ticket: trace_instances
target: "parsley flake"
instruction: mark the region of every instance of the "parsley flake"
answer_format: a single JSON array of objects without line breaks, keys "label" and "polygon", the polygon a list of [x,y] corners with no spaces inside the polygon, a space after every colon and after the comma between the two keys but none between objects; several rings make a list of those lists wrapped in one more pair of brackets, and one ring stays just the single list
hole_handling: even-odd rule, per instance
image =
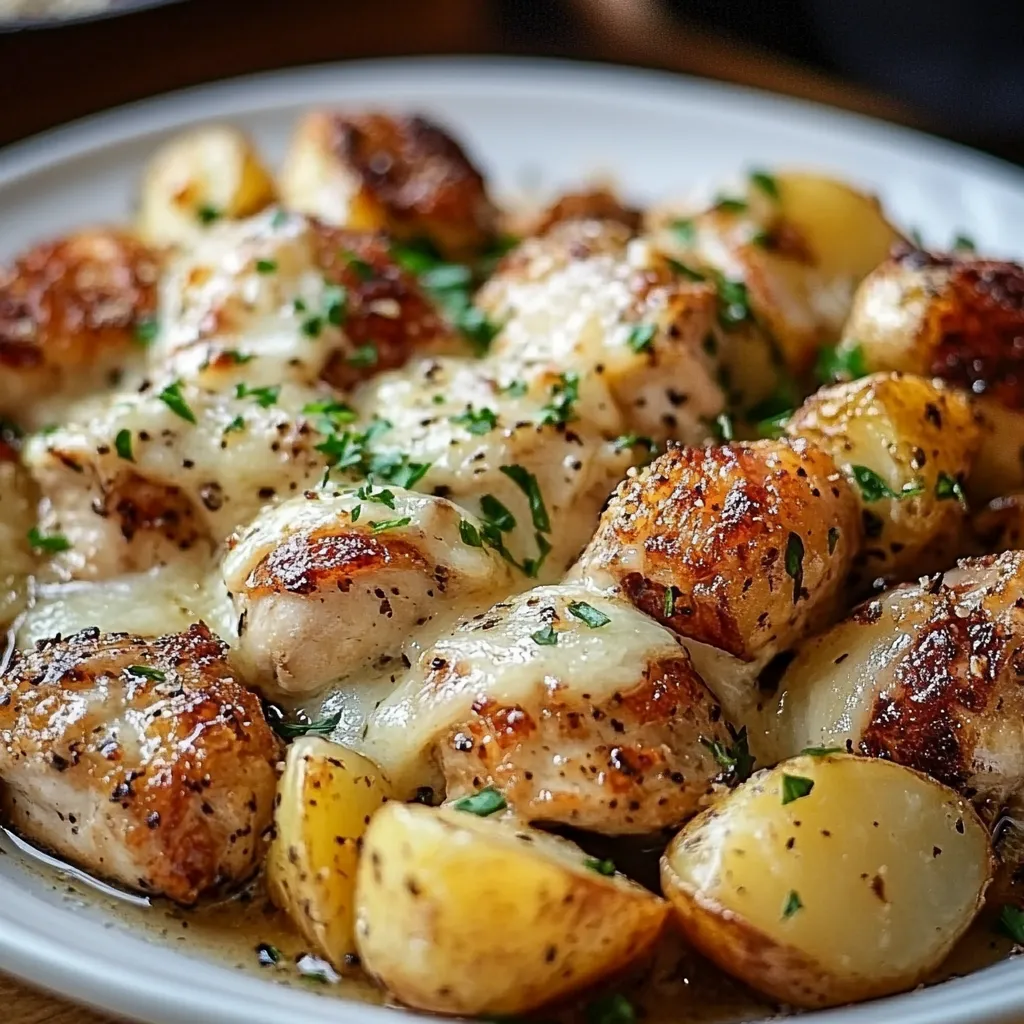
[{"label": "parsley flake", "polygon": [[115,438],[115,450],[120,458],[130,462],[134,462],[132,447],[132,436],[131,431],[126,428],[119,430]]},{"label": "parsley flake", "polygon": [[483,543],[479,532],[475,525],[464,519],[460,520],[459,529],[461,541],[468,546],[477,548],[482,547]]},{"label": "parsley flake", "polygon": [[568,612],[576,618],[583,622],[591,629],[595,629],[605,626],[611,621],[609,617],[585,601],[575,601],[569,603],[567,607]]},{"label": "parsley flake", "polygon": [[145,317],[138,320],[135,324],[133,333],[135,341],[146,348],[154,342],[159,333],[159,321],[154,317]]},{"label": "parsley flake", "polygon": [[455,801],[452,805],[455,810],[471,813],[479,817],[487,817],[507,808],[507,803],[502,793],[493,786],[488,786],[471,795],[467,796]]},{"label": "parsley flake", "polygon": [[194,413],[181,394],[182,382],[178,379],[159,393],[158,398],[166,404],[171,411],[181,418],[195,425],[197,421]]},{"label": "parsley flake", "polygon": [[273,273],[278,270],[278,264],[275,259],[256,259],[255,266],[256,272],[264,275]]},{"label": "parsley flake", "polygon": [[542,533],[549,533],[551,528],[547,510],[535,476],[520,465],[500,465],[499,470],[513,481],[524,493],[528,500],[533,524],[536,530]]},{"label": "parsley flake", "polygon": [[479,436],[488,433],[497,426],[497,417],[493,410],[485,407],[475,410],[470,405],[464,413],[450,418],[451,422],[464,427],[470,434]]},{"label": "parsley flake", "polygon": [[678,593],[677,589],[674,585],[670,585],[664,592],[663,603],[663,617],[668,618],[674,617],[675,612],[675,604]]},{"label": "parsley flake", "polygon": [[919,482],[905,484],[899,493],[893,491],[878,474],[869,468],[861,465],[852,465],[850,469],[865,501],[870,502],[876,502],[887,498],[899,500],[919,495],[923,492],[923,485]]},{"label": "parsley flake", "polygon": [[807,747],[800,751],[800,756],[821,757],[828,756],[832,754],[841,753],[845,752],[844,748],[840,747]]},{"label": "parsley flake", "polygon": [[957,500],[964,509],[968,508],[967,500],[961,483],[958,478],[940,471],[935,486],[935,495],[938,500]]},{"label": "parsley flake", "polygon": [[572,372],[568,372],[560,375],[559,379],[552,385],[550,401],[543,407],[540,423],[545,424],[564,425],[576,419],[574,407],[579,397],[579,374]]},{"label": "parsley flake", "polygon": [[71,548],[71,544],[66,537],[60,534],[45,535],[36,527],[32,527],[28,532],[27,537],[31,548],[38,553],[53,554],[64,552]]},{"label": "parsley flake", "polygon": [[793,599],[795,605],[799,600],[803,583],[803,562],[805,550],[802,540],[796,532],[789,532],[785,554],[785,571],[794,580]]},{"label": "parsley flake", "polygon": [[253,398],[261,408],[268,408],[276,404],[280,391],[280,385],[257,387],[251,387],[243,382],[236,385],[235,398]]},{"label": "parsley flake", "polygon": [[745,212],[748,208],[748,204],[746,200],[738,197],[719,195],[714,201],[713,208],[718,211],[730,213],[740,213]]},{"label": "parsley flake", "polygon": [[360,280],[365,281],[372,279],[375,275],[373,267],[366,261],[350,250],[343,249],[339,253],[340,258],[345,264]]},{"label": "parsley flake", "polygon": [[1010,904],[1005,904],[1001,909],[999,919],[999,929],[1013,940],[1017,945],[1024,945],[1024,910]]},{"label": "parsley flake", "polygon": [[750,171],[749,178],[751,184],[762,192],[772,200],[778,200],[780,195],[778,183],[774,175],[760,169]]},{"label": "parsley flake", "polygon": [[976,246],[975,241],[971,237],[961,233],[957,233],[952,242],[951,248],[955,251],[965,251],[972,252],[976,251]]},{"label": "parsley flake", "polygon": [[587,857],[584,862],[585,867],[601,875],[608,877],[614,876],[616,872],[616,866],[613,860],[605,858]]},{"label": "parsley flake", "polygon": [[406,516],[377,522],[369,521],[370,526],[373,534],[378,534],[390,530],[399,528],[408,525],[411,521],[411,517]]},{"label": "parsley flake", "polygon": [[283,739],[289,740],[306,735],[329,736],[339,724],[341,717],[341,712],[310,721],[289,721],[279,715],[268,715],[267,720],[277,735]]},{"label": "parsley flake", "polygon": [[558,634],[549,623],[541,629],[531,633],[531,638],[537,645],[544,646],[553,646],[557,644],[558,640]]},{"label": "parsley flake", "polygon": [[724,780],[733,786],[749,778],[756,759],[750,754],[746,726],[742,727],[738,732],[730,725],[726,725],[732,743],[726,744],[719,740],[711,740],[701,737],[699,742],[712,753],[716,762],[723,770]]},{"label": "parsley flake", "polygon": [[634,352],[639,354],[651,349],[656,332],[656,326],[651,323],[642,323],[634,325],[627,336],[627,345]]},{"label": "parsley flake", "polygon": [[585,1011],[585,1024],[634,1024],[637,1019],[636,1011],[632,1004],[624,995],[617,993],[605,996],[595,1000],[588,1004]]},{"label": "parsley flake", "polygon": [[243,431],[245,428],[245,423],[244,419],[241,415],[237,415],[223,430],[224,434]]},{"label": "parsley flake", "polygon": [[828,384],[859,379],[867,375],[868,371],[862,347],[856,343],[851,345],[843,344],[833,347],[826,347],[819,352],[815,369],[816,374],[821,383]]},{"label": "parsley flake", "polygon": [[727,413],[723,412],[716,416],[712,424],[712,429],[718,441],[723,442],[729,442],[733,440],[735,435],[733,422],[731,416]]},{"label": "parsley flake", "polygon": [[506,506],[491,494],[484,494],[480,500],[481,514],[484,519],[502,532],[510,532],[516,528],[516,519]]},{"label": "parsley flake", "polygon": [[135,677],[148,679],[158,682],[162,682],[166,680],[166,673],[159,669],[143,665],[130,665],[125,670],[127,673]]},{"label": "parsley flake", "polygon": [[798,894],[795,890],[791,890],[788,895],[782,911],[782,916],[783,920],[790,918],[801,909],[803,908],[803,904]]},{"label": "parsley flake", "polygon": [[815,784],[813,780],[802,776],[792,775],[784,772],[782,776],[781,789],[781,803],[785,805],[807,796],[812,790]]},{"label": "parsley flake", "polygon": [[223,216],[223,211],[216,207],[210,204],[201,204],[196,208],[195,213],[197,218],[202,224],[207,225],[211,224],[219,219]]},{"label": "parsley flake", "polygon": [[379,358],[379,353],[376,345],[372,343],[368,343],[356,347],[346,358],[346,362],[350,365],[357,368],[367,368],[375,366],[378,362]]},{"label": "parsley flake", "polygon": [[669,226],[669,229],[678,243],[684,246],[689,246],[693,244],[696,239],[697,230],[694,221],[688,218],[674,220]]}]

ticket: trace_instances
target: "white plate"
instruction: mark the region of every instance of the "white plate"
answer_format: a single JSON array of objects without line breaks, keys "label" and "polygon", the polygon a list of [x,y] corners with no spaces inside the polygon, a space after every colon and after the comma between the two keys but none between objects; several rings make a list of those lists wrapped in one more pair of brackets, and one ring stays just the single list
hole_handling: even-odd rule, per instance
[{"label": "white plate", "polygon": [[[901,223],[918,226],[926,239],[942,246],[963,229],[987,252],[1014,254],[1024,249],[1024,173],[992,159],[934,139],[831,110],[733,88],[647,72],[546,62],[472,59],[379,62],[285,72],[196,89],[114,111],[16,146],[0,156],[0,258],[34,240],[91,221],[123,219],[129,214],[143,164],[162,137],[186,124],[228,118],[251,131],[264,151],[277,160],[298,112],[315,104],[375,105],[435,114],[462,135],[502,190],[568,184],[598,172],[609,172],[640,200],[673,195],[697,180],[734,173],[752,165],[800,164],[828,168],[878,191]],[[346,1003],[283,987],[186,954],[182,948],[154,945],[50,887],[13,857],[0,855],[0,967],[46,987],[111,1011],[159,1024],[274,1024],[297,1019],[309,1024],[399,1024],[409,1018],[392,1010]],[[1024,965],[1021,959],[937,987],[877,1003],[799,1018],[836,1024],[1007,1024],[1024,1016]]]}]

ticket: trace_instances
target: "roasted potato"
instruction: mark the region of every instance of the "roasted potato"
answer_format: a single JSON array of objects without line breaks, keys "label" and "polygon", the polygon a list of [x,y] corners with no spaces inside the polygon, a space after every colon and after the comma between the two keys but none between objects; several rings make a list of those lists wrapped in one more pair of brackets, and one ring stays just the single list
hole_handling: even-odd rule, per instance
[{"label": "roasted potato", "polygon": [[481,817],[461,810],[389,803],[374,816],[366,833],[356,883],[356,940],[364,968],[400,1000],[419,1009],[445,1013],[504,1016],[527,1012],[579,990],[641,958],[659,936],[668,908],[659,898],[586,854],[568,840],[524,827],[513,820]]},{"label": "roasted potato", "polygon": [[275,815],[275,836],[267,856],[266,877],[271,900],[288,913],[306,939],[339,971],[355,963],[354,907],[357,864],[363,835],[373,814],[389,799],[390,787],[382,771],[368,759],[347,748],[315,736],[303,736],[289,746],[284,771],[279,783]]},{"label": "roasted potato", "polygon": [[[657,211],[650,220],[657,241],[671,255],[679,257],[689,271],[709,272],[723,290],[723,326],[742,336],[743,327],[729,309],[749,303],[749,314],[741,319],[752,322],[762,335],[761,349],[775,349],[790,373],[802,378],[812,366],[820,346],[838,339],[856,288],[863,277],[884,259],[899,235],[886,220],[876,199],[833,179],[810,173],[786,171],[777,174],[753,173],[735,194],[718,195],[711,206],[689,216],[678,211]],[[734,351],[737,357],[729,362],[747,405],[759,383],[741,362],[759,348],[748,338],[738,343],[724,337],[725,352]],[[775,378],[776,386],[785,379],[776,373]]]},{"label": "roasted potato", "polygon": [[1020,806],[1024,792],[1024,696],[1020,683],[1024,660],[1024,552],[1015,552],[964,560],[954,569],[891,591],[859,607],[847,620],[804,645],[781,679],[777,694],[766,703],[763,726],[751,729],[764,756],[771,761],[790,756],[808,746],[834,746],[891,760],[928,774],[967,795],[990,825],[1007,809]]},{"label": "roasted potato", "polygon": [[967,486],[970,499],[982,501],[1024,486],[1024,386],[1024,270],[1019,264],[980,259],[971,253],[933,254],[906,247],[868,276],[859,288],[839,351],[857,354],[868,372],[897,370],[937,378],[973,394],[982,428],[982,445],[977,465]]},{"label": "roasted potato", "polygon": [[799,757],[753,777],[714,807],[691,821],[670,845],[662,860],[662,884],[685,934],[701,952],[747,984],[786,1004],[815,1008],[868,999],[914,987],[939,964],[979,911],[993,868],[988,833],[967,801],[922,774],[881,760],[833,755]]},{"label": "roasted potato", "polygon": [[849,480],[861,503],[865,541],[854,562],[854,588],[865,589],[873,580],[900,581],[949,566],[968,546],[968,510],[964,491],[981,439],[969,400],[963,394],[910,374],[877,374],[824,389],[811,396],[789,420],[785,431],[791,436],[803,438],[829,452]]},{"label": "roasted potato", "polygon": [[146,241],[155,246],[188,245],[200,237],[205,227],[223,218],[240,219],[255,213],[274,202],[276,197],[274,183],[250,140],[240,130],[224,125],[211,125],[182,133],[162,145],[151,159],[144,175],[137,218],[137,230]]},{"label": "roasted potato", "polygon": [[611,500],[576,571],[600,578],[607,573],[639,608],[684,636],[748,661],[762,663],[838,613],[837,601],[861,534],[856,498],[829,455],[803,440],[781,440],[698,448],[674,447],[644,469],[627,477]]},{"label": "roasted potato", "polygon": [[400,241],[429,241],[448,259],[466,259],[478,254],[494,239],[497,213],[488,196],[483,177],[458,143],[439,126],[420,116],[394,117],[379,113],[351,114],[318,110],[301,119],[280,175],[281,196],[288,207],[314,216],[327,223],[357,230],[384,231]]}]

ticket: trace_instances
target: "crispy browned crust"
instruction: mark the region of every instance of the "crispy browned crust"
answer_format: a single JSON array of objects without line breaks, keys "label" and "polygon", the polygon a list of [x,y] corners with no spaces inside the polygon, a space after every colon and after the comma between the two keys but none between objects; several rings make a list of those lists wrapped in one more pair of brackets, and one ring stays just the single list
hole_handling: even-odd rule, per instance
[{"label": "crispy browned crust", "polygon": [[927,363],[922,372],[995,399],[1005,406],[1016,409],[1024,408],[1024,267],[1016,263],[976,259],[970,256],[942,255],[903,249],[894,254],[894,261],[902,268],[913,271],[945,267],[949,272],[948,281],[928,307],[922,334],[926,341]]},{"label": "crispy browned crust", "polygon": [[389,233],[400,238],[429,238],[450,256],[466,256],[484,247],[493,237],[497,213],[487,194],[484,179],[458,143],[437,125],[421,116],[396,117],[380,114],[351,115],[333,114],[330,119],[331,149],[359,176],[363,188],[385,213]]},{"label": "crispy browned crust", "polygon": [[390,255],[386,239],[376,234],[344,230],[313,222],[317,264],[329,280],[344,287],[347,295],[344,332],[355,347],[372,345],[378,355],[370,366],[356,366],[350,361],[351,351],[336,352],[322,371],[321,377],[334,387],[345,389],[381,371],[399,367],[419,349],[451,334],[450,328],[412,276],[396,264]]},{"label": "crispy browned crust", "polygon": [[415,546],[396,537],[378,537],[354,527],[348,532],[326,531],[316,534],[294,533],[264,557],[251,572],[246,581],[246,593],[252,598],[274,593],[306,595],[329,587],[347,591],[355,579],[368,573],[377,573],[390,569],[427,570],[428,562]]},{"label": "crispy browned crust", "polygon": [[[606,511],[583,562],[608,569],[639,608],[678,633],[749,660],[769,644],[790,642],[810,603],[831,602],[845,576],[859,540],[856,498],[828,455],[802,441],[734,445],[705,448],[675,446],[640,473],[624,480]],[[803,554],[794,576],[786,556],[791,534],[799,538]],[[827,538],[830,527],[839,531],[832,542]],[[666,590],[673,587],[673,599],[666,604]]]},{"label": "crispy browned crust", "polygon": [[[471,719],[452,728],[439,747],[450,798],[491,784],[500,789],[516,812],[526,820],[555,822],[610,831],[609,820],[622,832],[649,832],[675,825],[694,814],[710,793],[721,770],[702,741],[730,743],[719,705],[685,656],[648,665],[638,686],[598,703],[584,693],[577,699],[560,698],[565,691],[538,682],[538,701],[526,708],[482,698],[473,705]],[[457,661],[429,671],[429,685],[441,688],[452,684],[461,672]]]},{"label": "crispy browned crust", "polygon": [[642,219],[642,211],[627,205],[610,189],[600,187],[585,191],[566,193],[545,209],[527,229],[527,234],[544,234],[557,224],[568,221],[583,220],[612,221],[622,225],[635,234],[639,229]]},{"label": "crispy browned crust", "polygon": [[[1024,620],[1024,598],[1003,614],[995,615],[983,605],[971,607],[964,598],[974,588],[967,584],[950,587],[940,577],[932,588],[935,597],[926,622],[912,634],[910,642],[893,666],[893,684],[876,698],[860,742],[861,752],[909,766],[962,791],[983,766],[988,741],[982,733],[1019,707],[1018,692],[1024,680],[1024,650],[1020,647]],[[998,555],[975,560],[978,566],[995,564]]]},{"label": "crispy browned crust", "polygon": [[[201,623],[184,633],[148,640],[123,634],[101,635],[94,629],[40,643],[34,652],[17,655],[3,680],[0,698],[0,730],[13,736],[16,748],[6,754],[16,765],[19,760],[37,761],[62,774],[62,783],[97,791],[97,799],[120,809],[125,831],[121,839],[134,854],[140,873],[134,885],[187,904],[227,880],[237,880],[257,865],[271,817],[280,744],[264,718],[259,700],[237,681],[227,661],[227,647]],[[121,744],[119,731],[111,731],[117,703],[123,699],[123,707],[145,717],[146,753],[133,742]],[[55,710],[99,689],[109,688],[109,708],[87,703],[82,715],[58,715]],[[163,679],[153,679],[127,671],[137,664],[163,673]]]},{"label": "crispy browned crust", "polygon": [[38,245],[0,272],[0,374],[48,367],[64,371],[94,367],[98,361],[106,362],[134,344],[134,327],[156,311],[158,264],[155,254],[131,236],[116,231],[92,231]]}]

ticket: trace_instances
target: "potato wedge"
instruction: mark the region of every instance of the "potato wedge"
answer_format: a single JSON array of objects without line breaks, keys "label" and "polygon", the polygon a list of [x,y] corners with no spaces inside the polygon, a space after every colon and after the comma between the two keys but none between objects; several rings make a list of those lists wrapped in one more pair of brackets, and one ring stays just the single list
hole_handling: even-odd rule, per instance
[{"label": "potato wedge", "polygon": [[988,833],[968,802],[924,775],[886,761],[835,754],[797,757],[751,779],[715,807],[694,818],[672,842],[662,860],[662,883],[685,933],[699,950],[742,981],[778,1000],[803,1007],[821,1007],[877,997],[913,987],[941,962],[979,910],[994,867]]},{"label": "potato wedge", "polygon": [[144,240],[156,246],[187,244],[199,236],[206,226],[223,217],[237,219],[252,215],[275,201],[276,193],[274,182],[247,136],[230,126],[215,125],[186,132],[170,140],[155,153],[144,175],[137,224],[138,231]]},{"label": "potato wedge", "polygon": [[657,938],[669,909],[665,902],[623,876],[605,874],[572,842],[522,826],[512,819],[483,818],[457,809],[390,803],[375,815],[366,834],[356,885],[357,943],[364,968],[402,1001],[419,1009],[456,1014],[510,1015],[525,1012],[582,988],[642,956]]},{"label": "potato wedge", "polygon": [[276,833],[265,864],[271,900],[289,914],[305,938],[340,971],[346,968],[355,953],[354,929],[354,889],[361,839],[371,817],[389,797],[389,784],[380,769],[366,758],[342,746],[314,736],[304,736],[289,746],[284,772],[279,783],[275,823]]}]

